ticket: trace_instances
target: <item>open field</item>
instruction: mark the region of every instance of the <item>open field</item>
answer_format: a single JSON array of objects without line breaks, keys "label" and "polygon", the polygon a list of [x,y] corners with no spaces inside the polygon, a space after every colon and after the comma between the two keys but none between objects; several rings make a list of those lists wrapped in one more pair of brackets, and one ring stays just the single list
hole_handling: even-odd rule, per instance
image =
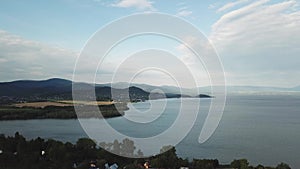
[{"label": "open field", "polygon": [[106,101],[94,101],[90,102],[84,101],[76,101],[68,100],[64,100],[62,101],[55,101],[37,102],[19,103],[13,105],[13,106],[21,108],[22,107],[27,107],[40,108],[44,108],[48,106],[55,106],[60,107],[73,106],[73,104],[90,105],[99,105],[97,106],[104,105],[110,105],[115,103],[116,102]]},{"label": "open field", "polygon": [[3,120],[14,120],[37,119],[63,119],[86,118],[107,118],[120,116],[125,114],[123,112],[129,108],[124,104],[118,105],[118,110],[113,103],[110,105],[102,105],[98,106],[100,111],[95,110],[95,106],[91,105],[86,105],[82,107],[78,107],[81,109],[81,112],[76,113],[73,106],[47,106],[43,108],[37,107],[24,107],[4,106],[0,106],[0,121]]},{"label": "open field", "polygon": [[55,106],[59,107],[72,106],[72,104],[66,103],[56,102],[52,102],[49,101],[45,102],[38,102],[22,103],[18,103],[13,105],[13,106],[21,108],[24,107],[42,108],[44,108],[48,106]]},{"label": "open field", "polygon": [[[79,101],[75,102],[65,100],[67,101],[57,102],[55,101],[39,102],[19,103],[17,104],[0,106],[0,120],[13,120],[36,119],[63,119],[84,118],[106,118],[115,117],[123,115],[125,110],[128,110],[127,103],[119,103],[107,101],[95,102],[87,102]],[[79,105],[80,113],[76,113],[73,104]],[[97,106],[102,113],[99,113],[98,109],[95,109]]]},{"label": "open field", "polygon": [[117,102],[111,101],[93,101],[89,102],[85,101],[79,101],[67,100],[63,100],[61,101],[57,101],[57,103],[68,104],[76,104],[91,105],[110,105],[115,103]]}]

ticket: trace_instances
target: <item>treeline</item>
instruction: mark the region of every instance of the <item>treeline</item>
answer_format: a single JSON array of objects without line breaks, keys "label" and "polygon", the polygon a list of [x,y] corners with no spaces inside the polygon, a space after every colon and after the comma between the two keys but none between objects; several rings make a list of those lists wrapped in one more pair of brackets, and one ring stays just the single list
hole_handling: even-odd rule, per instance
[{"label": "treeline", "polygon": [[38,119],[64,119],[87,118],[104,118],[115,117],[123,115],[125,110],[129,110],[126,103],[115,103],[117,104],[105,105],[100,105],[98,106],[100,111],[101,111],[101,115],[98,111],[93,111],[91,110],[95,110],[95,106],[89,105],[82,105],[79,109],[83,110],[76,114],[75,110],[73,106],[66,106],[62,107],[58,106],[47,106],[43,108],[25,107],[2,106],[0,108],[0,120],[15,120]]},{"label": "treeline", "polygon": [[[161,148],[161,154],[147,158],[127,158],[116,155],[98,147],[94,141],[90,139],[84,138],[79,139],[75,144],[68,142],[65,143],[51,139],[47,140],[40,138],[33,139],[27,141],[23,136],[17,133],[12,137],[0,135],[0,169],[14,169],[18,168],[27,169],[69,169],[73,168],[82,169],[88,169],[91,161],[100,168],[104,168],[105,163],[110,165],[116,163],[121,168],[131,169],[144,168],[143,163],[148,162],[152,168],[171,168],[188,167],[191,169],[208,169],[225,168],[248,169],[291,169],[287,164],[282,163],[275,167],[265,167],[261,165],[254,167],[249,165],[249,162],[245,159],[235,160],[229,165],[220,165],[218,160],[206,160],[194,159],[190,161],[180,158],[176,155],[176,151],[174,147],[168,146]],[[101,143],[105,146],[112,148],[114,144],[117,144],[118,150],[124,153],[133,153],[139,157],[143,156],[142,152],[139,149],[136,153],[135,150],[134,143],[129,139],[125,139],[121,142],[116,141],[113,143]],[[128,144],[130,148],[128,149]]]}]

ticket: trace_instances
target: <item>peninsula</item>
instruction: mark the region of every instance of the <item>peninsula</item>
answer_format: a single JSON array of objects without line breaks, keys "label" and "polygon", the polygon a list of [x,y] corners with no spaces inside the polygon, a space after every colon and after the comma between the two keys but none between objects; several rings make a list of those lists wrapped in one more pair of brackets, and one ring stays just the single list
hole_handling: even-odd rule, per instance
[{"label": "peninsula", "polygon": [[[125,88],[114,88],[110,85],[73,82],[69,80],[55,78],[41,81],[28,80],[24,80],[0,83],[0,120],[10,120],[33,119],[61,119],[84,118],[106,118],[122,116],[127,109],[128,111],[127,102],[137,102],[149,100],[150,92],[144,90],[138,87],[132,86]],[[183,95],[175,93],[151,93],[151,99],[171,98],[192,97],[188,95]],[[82,100],[73,101],[72,92],[73,92],[72,88],[76,86],[76,92],[79,93]],[[93,90],[95,91],[95,97],[96,101],[85,101],[88,100],[92,100],[88,93]],[[194,98],[210,98],[209,95],[200,94]],[[74,106],[83,110],[80,114],[76,113]],[[100,110],[101,114],[97,111]]]}]

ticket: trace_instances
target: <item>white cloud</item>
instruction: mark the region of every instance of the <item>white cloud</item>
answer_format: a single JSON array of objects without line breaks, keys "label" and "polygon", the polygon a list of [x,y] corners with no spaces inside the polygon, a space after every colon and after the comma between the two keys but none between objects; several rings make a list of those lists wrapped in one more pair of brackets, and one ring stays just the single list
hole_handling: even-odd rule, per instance
[{"label": "white cloud", "polygon": [[216,8],[216,4],[214,3],[215,4],[210,4],[208,7],[208,9],[215,9]]},{"label": "white cloud", "polygon": [[23,38],[2,30],[0,30],[0,69],[0,73],[1,81],[5,81],[19,79],[43,79],[51,77],[56,77],[71,78],[74,65],[77,53],[63,48],[49,46],[35,41],[27,40]]},{"label": "white cloud", "polygon": [[178,7],[176,15],[180,17],[186,17],[192,15],[193,12],[190,10],[189,9],[189,8],[186,4],[185,2],[179,2],[181,3],[177,3],[176,6]]},{"label": "white cloud", "polygon": [[[177,46],[176,46],[175,50],[179,52],[180,56],[180,58],[179,58],[187,67],[189,69],[196,80],[196,84],[199,86],[211,85],[210,82],[210,78],[208,74],[204,64],[203,65],[202,60],[199,60],[199,56],[198,56],[190,49],[194,49],[196,44],[199,43],[198,39],[194,37],[190,36],[188,36],[184,38],[184,40],[185,44],[182,43]],[[207,46],[207,42],[205,40],[203,44],[202,44],[203,49]]]},{"label": "white cloud", "polygon": [[[257,77],[257,79],[252,78],[252,82],[248,79],[247,83],[249,83],[261,81],[262,85],[279,85],[284,84],[281,79],[287,79],[289,84],[294,85],[299,84],[300,61],[299,56],[300,50],[299,46],[300,42],[300,11],[295,8],[298,4],[295,0],[284,1],[275,3],[268,0],[259,0],[238,9],[227,12],[216,22],[212,26],[212,32],[209,38],[213,43],[218,51],[223,61],[225,68],[232,73],[239,74],[238,77],[249,74],[264,74],[266,78]],[[282,76],[287,74],[281,72],[291,72],[288,78]],[[268,76],[273,78],[273,80],[266,81]]]},{"label": "white cloud", "polygon": [[3,58],[0,58],[0,63],[3,63],[7,62],[7,59]]},{"label": "white cloud", "polygon": [[191,15],[192,13],[192,11],[186,10],[181,10],[183,11],[179,11],[176,15],[182,17],[186,17]]},{"label": "white cloud", "polygon": [[230,9],[236,6],[244,3],[250,1],[248,0],[236,0],[238,1],[228,3],[224,5],[217,10],[217,12],[222,12]]},{"label": "white cloud", "polygon": [[187,64],[193,64],[194,61],[192,59],[194,54],[189,48],[193,49],[195,42],[197,39],[194,37],[189,36],[184,39],[184,41],[187,43],[185,44],[182,43],[177,46],[176,49],[179,53],[181,53],[183,61]]},{"label": "white cloud", "polygon": [[125,8],[137,8],[139,10],[150,10],[152,11],[156,9],[152,6],[153,2],[146,0],[121,0],[116,3],[114,3],[110,6],[116,7]]}]

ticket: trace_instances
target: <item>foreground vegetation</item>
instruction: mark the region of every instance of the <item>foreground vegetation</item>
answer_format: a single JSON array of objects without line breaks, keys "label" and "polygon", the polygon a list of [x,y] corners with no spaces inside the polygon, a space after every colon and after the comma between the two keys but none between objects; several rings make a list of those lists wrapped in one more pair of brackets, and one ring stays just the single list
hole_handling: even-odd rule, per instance
[{"label": "foreground vegetation", "polygon": [[[74,144],[68,142],[66,143],[50,139],[46,140],[39,138],[27,140],[17,132],[14,137],[7,137],[3,135],[0,135],[0,169],[14,169],[18,168],[27,169],[68,169],[73,168],[84,169],[88,169],[91,161],[96,164],[99,168],[103,168],[106,163],[110,165],[116,163],[121,168],[132,169],[143,168],[143,163],[148,162],[152,168],[171,168],[188,167],[192,169],[207,169],[226,168],[249,169],[291,169],[287,164],[282,163],[275,167],[265,167],[261,165],[254,167],[249,165],[248,161],[245,159],[235,160],[229,165],[220,165],[218,160],[206,160],[194,159],[190,161],[180,158],[176,155],[176,151],[174,147],[167,146],[162,148],[162,154],[150,157],[151,158],[142,158],[136,159],[126,158],[112,154],[103,149],[98,147],[94,141],[86,138],[81,138]],[[113,149],[117,149],[123,153],[131,153],[140,157],[143,155],[140,150],[136,152],[133,142],[128,139],[124,139],[121,143],[116,140],[114,143],[102,143]]]},{"label": "foreground vegetation", "polygon": [[15,120],[38,119],[63,119],[86,118],[106,118],[120,116],[124,114],[124,111],[128,109],[126,103],[115,103],[117,104],[99,105],[98,106],[99,110],[101,111],[102,115],[97,111],[93,111],[97,105],[83,105],[78,108],[83,109],[83,113],[77,114],[76,113],[74,108],[73,105],[65,106],[57,106],[35,107],[25,107],[5,106],[1,106],[0,109],[0,120]]}]

